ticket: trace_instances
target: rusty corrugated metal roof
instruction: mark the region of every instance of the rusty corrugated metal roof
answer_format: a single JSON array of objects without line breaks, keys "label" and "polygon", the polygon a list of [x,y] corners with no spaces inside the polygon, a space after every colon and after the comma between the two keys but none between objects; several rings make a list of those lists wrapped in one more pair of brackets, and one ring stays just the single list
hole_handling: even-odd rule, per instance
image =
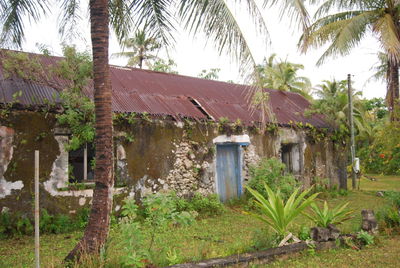
[{"label": "rusty corrugated metal roof", "polygon": [[[179,75],[156,72],[141,69],[111,66],[110,70],[113,94],[112,105],[114,112],[130,113],[131,112],[142,113],[146,112],[153,115],[167,115],[175,118],[184,117],[199,119],[211,118],[217,120],[221,117],[225,117],[232,121],[239,119],[246,124],[259,121],[260,112],[251,113],[246,98],[252,87]],[[16,77],[4,79],[2,67],[0,70],[0,102],[6,103],[13,102],[19,91],[23,94],[17,98],[22,105],[40,105],[45,104],[49,101],[60,102],[59,91],[67,87],[68,82],[57,77],[51,80],[40,83],[26,80]],[[282,125],[287,125],[293,122],[309,123],[317,127],[330,127],[319,114],[309,117],[304,117],[304,111],[309,107],[310,103],[300,95],[295,93],[266,89],[270,96],[270,104],[278,123]],[[45,67],[56,64],[63,58],[30,54],[40,58],[41,63]],[[93,91],[92,84],[83,92],[92,98]]]}]

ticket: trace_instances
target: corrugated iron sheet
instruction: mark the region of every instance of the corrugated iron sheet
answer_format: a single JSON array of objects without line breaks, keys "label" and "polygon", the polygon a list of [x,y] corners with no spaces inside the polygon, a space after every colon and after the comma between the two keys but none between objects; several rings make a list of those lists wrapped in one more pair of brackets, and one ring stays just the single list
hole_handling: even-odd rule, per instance
[{"label": "corrugated iron sheet", "polygon": [[[155,72],[140,69],[111,66],[110,70],[113,94],[112,105],[114,112],[131,113],[129,112],[141,113],[146,112],[153,115],[180,117],[187,117],[197,119],[205,119],[209,117],[217,120],[223,116],[233,121],[239,119],[246,124],[259,121],[260,111],[251,112],[247,100],[248,93],[254,89],[249,86],[233,84],[178,75]],[[17,78],[12,78],[3,79],[2,68],[0,68],[0,102],[6,103],[13,102],[19,91],[23,94],[17,98],[22,105],[42,105],[52,101],[60,103],[59,91],[67,87],[68,82],[57,77],[42,83],[37,83]],[[316,127],[329,127],[321,115],[314,115],[310,117],[305,117],[304,112],[311,104],[299,94],[266,89],[270,96],[270,104],[278,123],[284,125],[294,122],[310,123]],[[39,57],[45,69],[63,59],[58,57],[41,56],[34,54],[35,57]],[[93,87],[91,83],[83,92],[90,97],[93,98]]]}]

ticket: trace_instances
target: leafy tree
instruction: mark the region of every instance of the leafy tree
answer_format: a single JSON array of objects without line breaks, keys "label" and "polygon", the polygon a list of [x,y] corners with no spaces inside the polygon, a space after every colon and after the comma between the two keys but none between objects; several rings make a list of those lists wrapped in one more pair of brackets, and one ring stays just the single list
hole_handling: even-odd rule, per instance
[{"label": "leafy tree", "polygon": [[149,65],[149,69],[154,71],[167,73],[178,74],[178,73],[176,70],[176,65],[175,61],[171,59],[165,60],[164,60],[160,58],[156,60],[155,59],[154,63]]},{"label": "leafy tree", "polygon": [[391,120],[398,120],[397,113],[399,97],[399,73],[400,51],[400,14],[399,10],[400,6],[399,2],[394,0],[354,0],[350,1],[335,0],[324,1],[316,13],[317,20],[310,26],[305,31],[301,39],[301,47],[304,52],[313,47],[320,47],[326,44],[330,44],[319,60],[317,64],[322,64],[329,56],[344,55],[349,54],[351,50],[357,46],[367,34],[371,32],[379,41],[387,57],[387,82],[388,86],[387,95],[387,99],[389,110],[391,114]]},{"label": "leafy tree", "polygon": [[156,37],[147,36],[145,27],[141,30],[137,30],[134,35],[134,37],[123,40],[122,44],[124,48],[132,49],[132,51],[126,51],[112,54],[113,56],[120,57],[127,57],[128,61],[127,66],[138,66],[141,70],[143,66],[143,62],[146,62],[150,60],[156,59],[156,56],[152,53],[156,51],[160,48],[160,44]]},{"label": "leafy tree", "polygon": [[309,94],[312,88],[310,80],[306,77],[298,76],[298,71],[304,69],[303,65],[280,60],[278,62],[276,59],[276,54],[272,54],[268,59],[264,59],[264,63],[257,66],[257,70],[259,74],[259,84],[264,88],[270,88],[285,91],[295,92],[300,94],[309,99],[312,97]]},{"label": "leafy tree", "polygon": [[218,80],[219,76],[220,68],[212,68],[209,70],[203,69],[198,75],[199,79],[200,78],[211,80]]}]

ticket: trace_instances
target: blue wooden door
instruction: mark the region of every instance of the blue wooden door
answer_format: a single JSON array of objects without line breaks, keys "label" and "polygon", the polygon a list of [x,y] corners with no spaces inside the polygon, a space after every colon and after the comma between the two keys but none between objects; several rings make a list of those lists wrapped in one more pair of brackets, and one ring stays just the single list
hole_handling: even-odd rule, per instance
[{"label": "blue wooden door", "polygon": [[241,193],[241,176],[240,153],[240,146],[235,144],[231,144],[227,145],[217,145],[217,188],[220,199],[223,202],[230,199],[239,197]]}]

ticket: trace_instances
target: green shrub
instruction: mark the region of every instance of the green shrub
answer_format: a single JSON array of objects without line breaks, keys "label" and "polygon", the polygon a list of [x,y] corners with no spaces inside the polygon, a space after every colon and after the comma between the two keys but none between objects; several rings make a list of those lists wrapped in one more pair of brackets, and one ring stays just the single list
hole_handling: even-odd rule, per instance
[{"label": "green shrub", "polygon": [[311,231],[309,227],[305,226],[301,226],[301,227],[298,233],[298,238],[301,240],[305,241],[311,238],[310,235],[310,231]]},{"label": "green shrub", "polygon": [[274,192],[264,183],[265,190],[267,193],[268,198],[267,199],[260,193],[250,187],[246,187],[249,192],[253,195],[256,200],[256,204],[261,212],[262,216],[254,214],[252,215],[266,223],[270,227],[282,238],[288,234],[288,230],[292,221],[296,218],[309,206],[310,206],[319,193],[315,193],[310,196],[306,197],[311,190],[311,188],[298,194],[301,188],[297,188],[290,196],[286,202],[282,199],[280,191]]},{"label": "green shrub", "polygon": [[[76,230],[80,230],[84,228],[87,223],[89,210],[85,208],[78,211],[77,215],[75,217],[68,215],[60,214],[50,215],[46,209],[42,209],[40,213],[39,226],[41,233],[52,233],[57,234],[70,232]],[[9,237],[15,235],[29,235],[33,234],[34,229],[33,225],[34,221],[26,216],[19,213],[12,214],[8,212],[2,212],[0,215],[0,237]]]},{"label": "green shrub", "polygon": [[[120,222],[119,226],[122,237],[120,244],[124,251],[120,260],[122,267],[142,267],[147,265],[149,261],[153,261],[160,255],[159,251],[153,253],[153,244],[166,229],[176,226],[183,226],[192,224],[195,220],[196,213],[185,211],[177,211],[176,195],[171,193],[167,194],[158,193],[146,196],[143,200],[141,211],[138,208],[134,200],[129,199],[125,200],[121,213],[123,217]],[[168,251],[166,257],[170,263],[179,261],[177,251]],[[150,239],[149,245],[145,244],[145,235]],[[137,216],[141,214],[143,218]]]},{"label": "green shrub", "polygon": [[251,166],[249,170],[250,172],[250,179],[247,185],[261,194],[265,197],[267,197],[267,193],[263,185],[266,184],[275,192],[279,190],[283,199],[287,200],[288,198],[300,184],[293,175],[289,174],[285,175],[285,165],[279,159],[275,158],[264,158],[255,166]]},{"label": "green shrub", "polygon": [[370,173],[390,175],[400,175],[400,128],[398,123],[389,123],[383,124],[374,129],[374,133],[373,142],[365,144],[358,150],[358,154],[360,157],[365,172]]},{"label": "green shrub", "polygon": [[322,210],[314,203],[311,204],[311,208],[313,212],[313,215],[307,214],[303,214],[305,215],[310,219],[318,226],[327,228],[329,224],[332,224],[337,225],[342,223],[347,220],[351,219],[353,217],[349,216],[354,212],[346,209],[349,203],[346,203],[342,205],[338,205],[338,206],[330,210],[326,201],[324,201],[324,205]]},{"label": "green shrub", "polygon": [[400,192],[390,191],[386,192],[385,192],[384,196],[385,198],[388,202],[388,204],[382,207],[377,213],[377,217],[379,221],[383,222],[386,227],[390,228],[399,227],[400,225]]},{"label": "green shrub", "polygon": [[357,240],[358,238],[363,244],[368,246],[369,245],[370,245],[374,244],[374,236],[365,231],[361,230],[358,234],[357,236]]},{"label": "green shrub", "polygon": [[196,211],[199,215],[208,217],[209,216],[214,216],[222,214],[225,210],[224,205],[220,201],[217,195],[213,194],[207,196],[203,196],[199,193],[195,193],[195,195],[191,198],[186,200],[186,199],[176,197],[175,200],[177,207],[177,211]]}]

